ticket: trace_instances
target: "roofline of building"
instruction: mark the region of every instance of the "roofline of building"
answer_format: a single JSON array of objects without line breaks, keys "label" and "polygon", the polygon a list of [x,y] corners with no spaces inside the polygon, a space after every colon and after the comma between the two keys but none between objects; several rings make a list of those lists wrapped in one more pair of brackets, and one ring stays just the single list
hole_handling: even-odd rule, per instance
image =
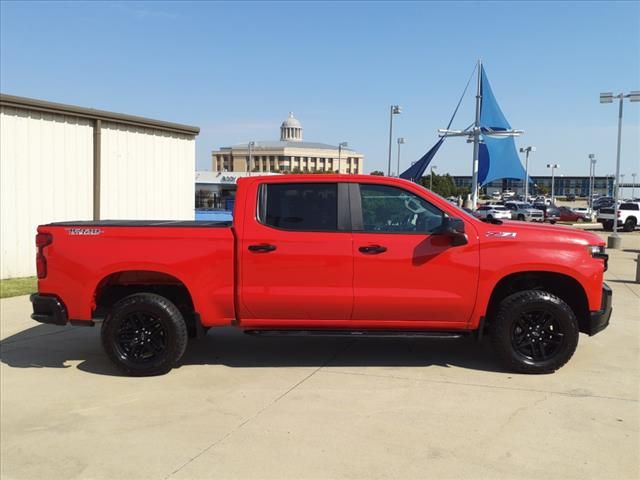
[{"label": "roofline of building", "polygon": [[145,128],[149,128],[194,136],[198,135],[200,131],[199,127],[185,125],[130,115],[94,109],[17,96],[4,94],[0,94],[0,106],[4,106],[38,111],[56,114],[68,115],[95,120],[99,120]]}]

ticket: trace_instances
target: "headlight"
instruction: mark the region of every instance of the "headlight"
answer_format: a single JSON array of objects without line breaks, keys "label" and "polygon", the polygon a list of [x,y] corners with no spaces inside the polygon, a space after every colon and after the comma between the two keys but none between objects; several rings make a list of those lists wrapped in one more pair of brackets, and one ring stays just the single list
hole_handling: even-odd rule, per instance
[{"label": "headlight", "polygon": [[608,270],[608,254],[605,253],[605,246],[600,246],[591,245],[587,247],[588,251],[593,258],[604,260],[604,271]]}]

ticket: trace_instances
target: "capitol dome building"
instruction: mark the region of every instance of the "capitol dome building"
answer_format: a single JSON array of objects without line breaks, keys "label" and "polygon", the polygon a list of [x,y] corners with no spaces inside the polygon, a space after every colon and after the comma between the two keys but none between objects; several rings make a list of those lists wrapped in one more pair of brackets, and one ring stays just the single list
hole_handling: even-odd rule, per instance
[{"label": "capitol dome building", "polygon": [[276,141],[250,141],[240,144],[221,148],[212,152],[212,171],[217,172],[262,172],[285,173],[318,172],[329,172],[359,174],[363,173],[363,164],[364,156],[343,144],[337,146],[327,144],[303,141],[303,128],[300,122],[291,112],[288,117],[282,123],[280,127],[280,139]]}]

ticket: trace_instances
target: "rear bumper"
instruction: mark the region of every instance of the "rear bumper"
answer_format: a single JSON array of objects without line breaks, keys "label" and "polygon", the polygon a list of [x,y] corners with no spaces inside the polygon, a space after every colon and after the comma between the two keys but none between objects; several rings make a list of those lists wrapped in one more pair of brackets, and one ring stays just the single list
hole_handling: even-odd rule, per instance
[{"label": "rear bumper", "polygon": [[42,323],[65,326],[68,321],[68,315],[65,307],[61,300],[54,296],[48,296],[35,293],[30,296],[30,300],[33,308],[32,319]]},{"label": "rear bumper", "polygon": [[603,283],[602,292],[601,308],[597,311],[590,312],[589,320],[586,331],[582,332],[592,336],[603,330],[608,326],[612,312],[612,289],[605,283]]}]

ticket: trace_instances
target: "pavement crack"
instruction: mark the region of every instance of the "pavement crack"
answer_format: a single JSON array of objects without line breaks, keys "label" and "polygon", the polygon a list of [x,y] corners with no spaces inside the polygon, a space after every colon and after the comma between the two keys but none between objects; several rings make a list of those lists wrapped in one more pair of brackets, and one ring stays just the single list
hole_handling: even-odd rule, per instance
[{"label": "pavement crack", "polygon": [[218,439],[206,447],[193,457],[184,463],[164,478],[166,480],[170,478],[184,468],[213,448],[224,441],[238,431],[245,425],[259,416],[265,411],[274,405],[291,392],[307,381],[319,371],[330,363],[339,355],[348,349],[354,342],[354,339],[346,344],[341,348],[339,348],[324,362],[310,373],[297,382],[288,389],[250,417],[246,419],[222,437]]}]

